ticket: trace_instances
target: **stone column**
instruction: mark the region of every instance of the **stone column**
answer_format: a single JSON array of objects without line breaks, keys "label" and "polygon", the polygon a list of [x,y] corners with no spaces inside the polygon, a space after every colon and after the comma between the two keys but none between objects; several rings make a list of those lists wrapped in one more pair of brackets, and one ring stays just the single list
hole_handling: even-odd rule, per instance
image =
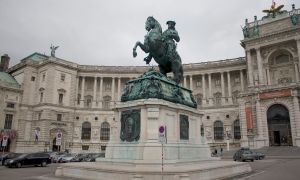
[{"label": "stone column", "polygon": [[230,71],[227,72],[228,87],[228,103],[230,104],[234,103],[232,101],[232,95],[231,86]]},{"label": "stone column", "polygon": [[299,100],[297,95],[293,95],[293,99],[294,115],[294,120],[296,133],[295,133],[297,137],[300,137],[300,117],[299,104]]},{"label": "stone column", "polygon": [[85,78],[86,77],[82,76],[81,87],[81,94],[80,107],[84,107],[84,98],[85,84]]},{"label": "stone column", "polygon": [[92,107],[95,108],[96,106],[96,99],[97,85],[97,77],[94,77],[94,81],[93,92],[93,98]]},{"label": "stone column", "polygon": [[211,73],[209,73],[208,76],[209,90],[209,104],[212,105],[213,105],[213,100],[212,97],[213,99],[212,94],[212,88],[211,77]]},{"label": "stone column", "polygon": [[186,76],[184,76],[184,87],[187,88],[187,85]]},{"label": "stone column", "polygon": [[78,100],[79,86],[79,78],[80,77],[76,76],[76,83],[75,96],[75,106],[81,105],[76,103],[79,101]]},{"label": "stone column", "polygon": [[202,76],[202,92],[203,96],[202,103],[204,106],[206,103],[206,97],[207,99],[206,94],[206,85],[205,78],[205,74],[200,75]]},{"label": "stone column", "polygon": [[100,77],[99,93],[99,101],[100,99],[99,103],[99,107],[102,108],[103,102],[103,77]]},{"label": "stone column", "polygon": [[243,70],[240,70],[240,77],[241,89],[242,93],[244,90],[244,81]]},{"label": "stone column", "polygon": [[191,74],[190,77],[190,90],[193,91],[193,79]]},{"label": "stone column", "polygon": [[247,63],[248,75],[249,85],[251,88],[254,84],[253,77],[253,69],[251,55],[250,50],[246,50],[246,57]]},{"label": "stone column", "polygon": [[263,69],[262,59],[260,51],[260,48],[256,48],[257,58],[258,71],[259,77],[259,85],[263,85],[265,84],[264,80]]},{"label": "stone column", "polygon": [[258,139],[262,139],[263,137],[263,126],[261,112],[260,100],[257,98],[256,101],[256,113],[257,123]]},{"label": "stone column", "polygon": [[270,72],[269,66],[266,67],[267,81],[267,85],[271,85]]},{"label": "stone column", "polygon": [[295,68],[295,78],[297,84],[299,81],[299,74],[298,67],[298,63],[293,64],[296,66],[294,66]]},{"label": "stone column", "polygon": [[112,81],[111,90],[112,97],[112,101],[115,101],[115,77],[112,77]]},{"label": "stone column", "polygon": [[299,64],[298,62],[299,69],[300,71],[300,39],[298,39],[296,40],[297,44],[298,58]]},{"label": "stone column", "polygon": [[118,92],[118,97],[117,101],[120,101],[121,97],[121,77],[118,77],[118,87],[117,92],[118,90],[117,94]]},{"label": "stone column", "polygon": [[221,86],[222,100],[221,98],[222,102],[222,105],[226,104],[225,103],[225,91],[224,76],[224,72],[219,73],[221,74]]}]

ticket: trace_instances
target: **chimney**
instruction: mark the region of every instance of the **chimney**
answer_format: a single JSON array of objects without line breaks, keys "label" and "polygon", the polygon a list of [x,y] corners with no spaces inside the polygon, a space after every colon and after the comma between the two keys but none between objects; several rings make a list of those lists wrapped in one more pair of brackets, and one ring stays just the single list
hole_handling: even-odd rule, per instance
[{"label": "chimney", "polygon": [[7,70],[9,66],[10,57],[6,54],[5,53],[2,57],[1,55],[0,71],[0,72],[4,72],[7,71]]}]

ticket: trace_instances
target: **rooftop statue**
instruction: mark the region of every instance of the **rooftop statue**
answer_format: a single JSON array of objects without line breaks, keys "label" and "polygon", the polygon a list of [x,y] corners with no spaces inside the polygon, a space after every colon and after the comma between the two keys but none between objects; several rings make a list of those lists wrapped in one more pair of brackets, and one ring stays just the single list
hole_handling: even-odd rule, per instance
[{"label": "rooftop statue", "polygon": [[56,49],[60,46],[53,46],[52,43],[50,47],[51,51],[51,57],[55,57],[55,53]]},{"label": "rooftop statue", "polygon": [[272,13],[272,17],[275,18],[277,14],[281,12],[281,10],[284,6],[285,5],[280,5],[277,7],[276,8],[276,4],[274,0],[272,2],[272,4],[270,8],[270,9],[263,10],[264,13],[267,13],[267,16],[270,16]]},{"label": "rooftop statue", "polygon": [[182,81],[183,77],[183,71],[181,59],[179,55],[176,50],[176,45],[175,41],[179,43],[180,39],[178,33],[175,28],[175,21],[167,21],[168,29],[162,33],[162,29],[160,23],[154,18],[151,16],[147,18],[145,25],[145,29],[149,32],[145,36],[144,40],[144,44],[139,41],[137,41],[133,49],[133,56],[136,57],[137,55],[136,48],[139,46],[145,53],[149,53],[149,55],[143,59],[146,61],[146,64],[149,64],[152,58],[157,62],[160,72],[165,75],[170,72],[173,72],[174,76],[174,80],[178,85]]}]

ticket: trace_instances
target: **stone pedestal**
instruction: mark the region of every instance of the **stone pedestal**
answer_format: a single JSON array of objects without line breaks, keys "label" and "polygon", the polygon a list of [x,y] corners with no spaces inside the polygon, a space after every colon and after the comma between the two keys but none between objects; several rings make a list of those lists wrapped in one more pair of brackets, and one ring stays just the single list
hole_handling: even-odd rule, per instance
[{"label": "stone pedestal", "polygon": [[[161,162],[163,152],[164,162],[182,162],[192,160],[207,160],[212,159],[210,149],[205,140],[200,134],[200,129],[202,122],[201,118],[202,114],[194,108],[189,107],[182,105],[169,102],[164,100],[152,99],[145,100],[139,100],[117,104],[115,111],[115,119],[116,121],[112,128],[117,130],[112,132],[111,136],[112,138],[108,144],[106,150],[106,161],[116,161],[120,162],[124,161],[129,162],[135,162],[140,161],[144,163],[151,162]],[[140,111],[140,136],[138,141],[127,142],[120,139],[121,127],[121,113],[131,110]],[[180,132],[180,116],[184,115],[188,118],[188,139],[182,139]],[[158,130],[159,126],[166,126],[166,143],[163,144],[159,142],[159,132]]]}]

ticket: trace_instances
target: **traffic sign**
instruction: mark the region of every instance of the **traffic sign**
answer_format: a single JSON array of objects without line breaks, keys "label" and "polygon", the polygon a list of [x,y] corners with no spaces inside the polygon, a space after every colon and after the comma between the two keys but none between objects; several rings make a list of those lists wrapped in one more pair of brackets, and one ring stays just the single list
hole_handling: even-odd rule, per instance
[{"label": "traffic sign", "polygon": [[61,137],[60,139],[56,139],[56,146],[61,146],[62,140],[61,142]]},{"label": "traffic sign", "polygon": [[56,139],[61,139],[62,137],[62,133],[60,132],[58,132],[56,136]]},{"label": "traffic sign", "polygon": [[8,138],[8,136],[3,136],[2,143],[3,148],[4,147],[7,146]]},{"label": "traffic sign", "polygon": [[159,125],[158,131],[159,133],[158,134],[159,142],[164,143],[166,143],[166,126],[162,125],[160,127]]}]

